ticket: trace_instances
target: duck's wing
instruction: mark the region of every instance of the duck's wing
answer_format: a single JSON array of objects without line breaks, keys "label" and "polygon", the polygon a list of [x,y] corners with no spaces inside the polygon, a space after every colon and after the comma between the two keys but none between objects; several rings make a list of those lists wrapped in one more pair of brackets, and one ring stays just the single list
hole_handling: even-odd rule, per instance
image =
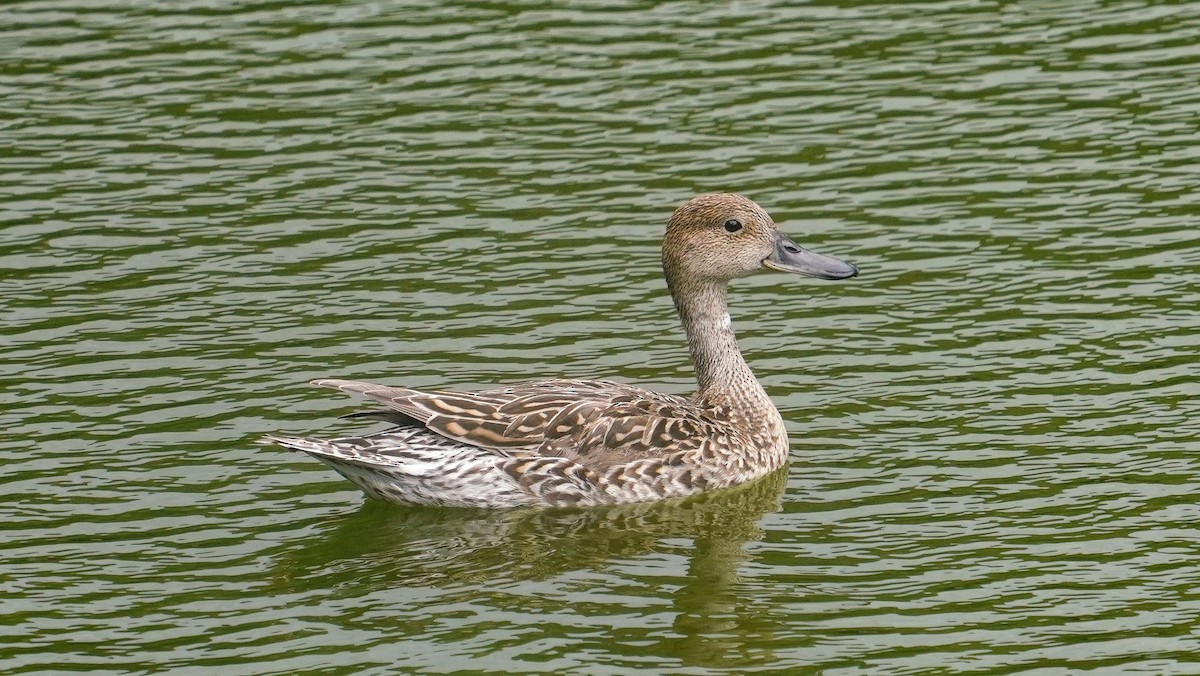
[{"label": "duck's wing", "polygon": [[701,449],[707,443],[720,442],[728,430],[707,411],[701,411],[686,399],[610,381],[594,380],[549,380],[478,392],[427,391],[342,380],[316,380],[313,384],[356,393],[388,406],[388,411],[372,415],[391,421],[423,426],[439,435],[476,446],[515,455],[566,457],[597,470],[643,458],[673,456]]}]

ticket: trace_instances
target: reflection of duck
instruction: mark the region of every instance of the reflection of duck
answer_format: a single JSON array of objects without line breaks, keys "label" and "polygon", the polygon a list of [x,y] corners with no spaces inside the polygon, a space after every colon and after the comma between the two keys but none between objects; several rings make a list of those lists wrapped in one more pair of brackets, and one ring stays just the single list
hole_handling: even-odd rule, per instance
[{"label": "reflection of duck", "polygon": [[[358,511],[336,520],[334,529],[310,547],[295,549],[279,561],[276,570],[279,582],[319,574],[326,585],[353,588],[353,594],[367,594],[380,589],[441,587],[465,584],[495,585],[513,581],[543,580],[585,569],[603,569],[612,564],[634,560],[656,551],[670,551],[690,557],[689,571],[705,589],[682,588],[681,611],[691,615],[702,612],[712,594],[736,580],[736,568],[744,556],[744,543],[761,538],[760,522],[765,513],[778,511],[787,478],[787,470],[780,470],[744,485],[676,500],[607,506],[584,510],[517,509],[488,512],[459,509],[399,509],[369,501]],[[693,546],[679,545],[681,539],[692,539]]]},{"label": "reflection of duck", "polygon": [[802,249],[777,229],[770,216],[754,202],[740,195],[699,195],[674,211],[661,246],[664,274],[688,339],[699,388],[692,398],[682,398],[610,381],[547,380],[474,393],[417,390],[341,380],[317,380],[315,384],[355,392],[389,406],[389,411],[370,414],[397,424],[390,430],[365,436],[331,439],[268,437],[270,441],[317,457],[374,497],[400,503],[459,506],[506,507],[523,505],[584,506],[654,500],[742,483],[781,467],[787,460],[788,440],[781,416],[741,356],[732,331],[726,303],[728,281],[766,268],[826,279],[843,279],[858,273],[852,265]]},{"label": "reflection of duck", "polygon": [[[322,617],[346,636],[377,629],[380,640],[419,643],[435,653],[428,665],[447,664],[443,650],[502,651],[517,642],[542,646],[537,633],[562,638],[557,632],[568,631],[577,654],[586,655],[588,642],[603,642],[603,653],[636,665],[651,656],[678,656],[682,665],[745,671],[747,642],[769,644],[755,653],[769,664],[769,646],[781,620],[764,613],[758,594],[788,593],[773,582],[764,590],[756,578],[738,578],[745,561],[756,556],[746,547],[762,540],[764,514],[778,512],[789,474],[784,468],[739,486],[672,500],[568,510],[528,508],[486,511],[472,509],[403,507],[367,500],[356,510],[335,515],[325,510],[305,535],[280,543],[270,567],[270,587],[259,592],[292,604],[318,590],[354,610]],[[455,627],[456,644],[445,645],[447,627]],[[513,625],[517,613],[530,613],[528,624]],[[508,633],[518,625],[520,638]]]}]

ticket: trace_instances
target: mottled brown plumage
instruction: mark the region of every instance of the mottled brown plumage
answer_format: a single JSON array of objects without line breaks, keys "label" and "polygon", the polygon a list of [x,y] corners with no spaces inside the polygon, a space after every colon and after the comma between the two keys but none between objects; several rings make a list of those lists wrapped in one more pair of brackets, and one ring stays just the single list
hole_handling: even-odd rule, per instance
[{"label": "mottled brown plumage", "polygon": [[801,249],[778,231],[769,215],[755,203],[737,194],[699,195],[675,211],[663,240],[663,271],[687,336],[698,385],[696,394],[687,399],[606,380],[547,380],[476,392],[425,391],[335,379],[317,380],[314,384],[356,393],[385,406],[385,411],[366,413],[397,425],[372,435],[328,440],[271,436],[268,440],[318,457],[374,497],[402,503],[498,507],[522,505],[579,506],[661,499],[744,482],[770,472],[787,462],[788,442],[782,418],[740,354],[730,324],[726,299],[729,280],[766,268],[837,280],[858,274],[854,266]]}]

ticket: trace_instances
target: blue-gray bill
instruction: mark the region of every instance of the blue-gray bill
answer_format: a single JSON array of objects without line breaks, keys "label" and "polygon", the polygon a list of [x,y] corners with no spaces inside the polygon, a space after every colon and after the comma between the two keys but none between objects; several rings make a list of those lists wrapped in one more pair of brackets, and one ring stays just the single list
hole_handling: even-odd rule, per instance
[{"label": "blue-gray bill", "polygon": [[764,267],[786,272],[824,279],[836,280],[854,277],[859,273],[857,267],[850,263],[802,248],[787,236],[778,233],[773,253],[763,261]]}]

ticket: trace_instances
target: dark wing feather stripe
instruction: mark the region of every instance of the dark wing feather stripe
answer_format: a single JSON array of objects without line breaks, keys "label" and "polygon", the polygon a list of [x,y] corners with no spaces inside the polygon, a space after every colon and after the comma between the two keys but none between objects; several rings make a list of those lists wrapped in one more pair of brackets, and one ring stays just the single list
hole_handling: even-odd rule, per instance
[{"label": "dark wing feather stripe", "polygon": [[569,403],[562,408],[551,418],[546,422],[543,432],[544,438],[549,439],[570,436],[577,430],[587,425],[588,421],[603,417],[605,413],[605,407],[602,402],[583,400]]},{"label": "dark wing feather stripe", "polygon": [[410,406],[418,406],[428,411],[433,415],[442,415],[454,417],[498,420],[502,417],[498,412],[496,406],[486,401],[472,400],[457,394],[432,396],[421,394],[407,399],[405,403]]},{"label": "dark wing feather stripe", "polygon": [[520,416],[555,411],[579,400],[578,396],[568,396],[561,393],[538,393],[534,394],[516,396],[501,405],[496,409],[498,414],[506,416]]},{"label": "dark wing feather stripe", "polygon": [[521,447],[530,445],[530,439],[513,437],[505,435],[509,425],[505,421],[481,420],[459,417],[434,416],[425,423],[429,429],[451,438],[470,444],[492,449]]},{"label": "dark wing feather stripe", "polygon": [[512,420],[504,432],[505,437],[518,439],[530,443],[537,443],[541,438],[546,425],[546,415],[527,415],[518,417]]}]

